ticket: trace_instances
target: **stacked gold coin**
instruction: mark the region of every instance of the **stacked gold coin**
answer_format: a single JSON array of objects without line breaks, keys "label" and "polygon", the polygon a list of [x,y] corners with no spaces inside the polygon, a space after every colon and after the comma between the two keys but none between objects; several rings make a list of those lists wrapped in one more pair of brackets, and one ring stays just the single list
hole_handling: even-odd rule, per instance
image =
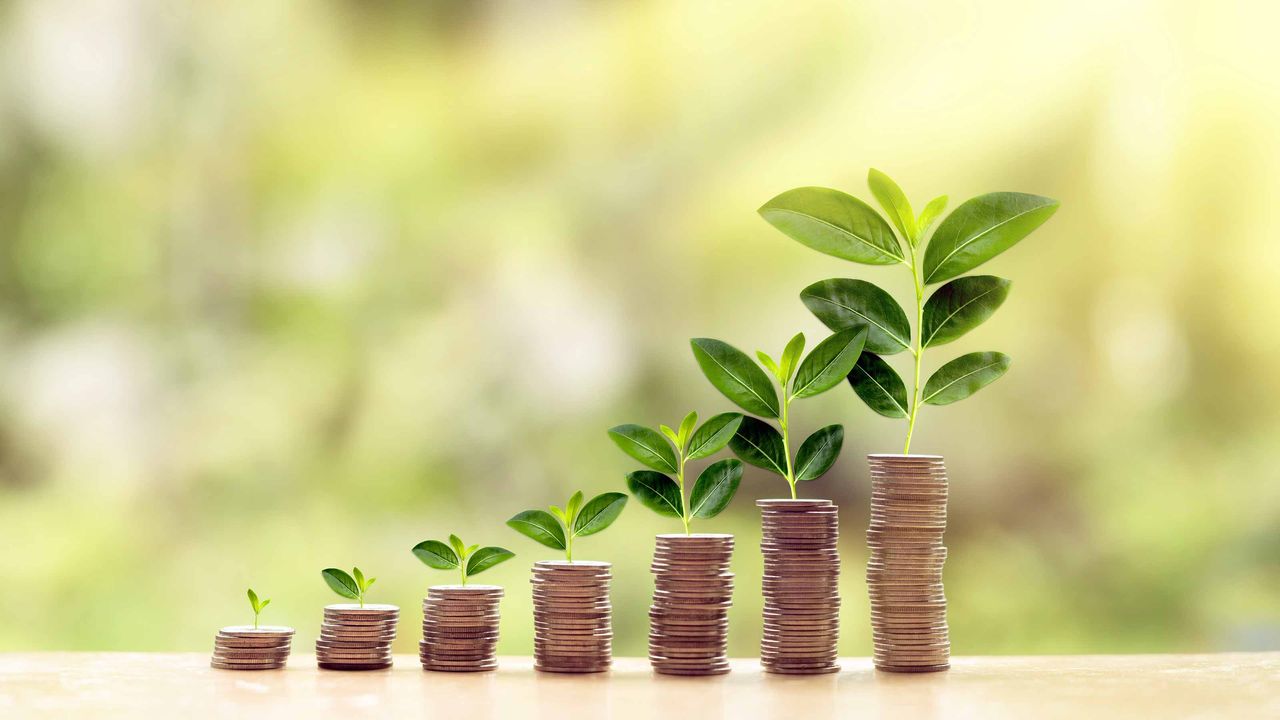
[{"label": "stacked gold coin", "polygon": [[334,604],[326,607],[320,635],[316,642],[316,654],[319,668],[338,670],[367,670],[388,668],[392,665],[391,645],[395,637],[399,610],[397,606],[368,604],[361,606],[354,604]]},{"label": "stacked gold coin", "polygon": [[729,570],[734,544],[733,536],[721,534],[665,534],[656,536],[655,556],[651,568],[655,578],[654,598],[650,611],[650,661],[656,673],[677,675],[713,675],[728,673],[727,645],[728,611],[732,603],[733,575]]},{"label": "stacked gold coin", "polygon": [[946,669],[949,665],[949,644],[942,571],[947,552],[942,540],[945,529],[948,483],[943,458],[935,456],[868,455],[872,478],[872,512],[867,535],[870,555],[866,572],[871,604],[875,665],[880,670],[904,672],[926,672]]},{"label": "stacked gold coin", "polygon": [[494,670],[497,666],[496,649],[499,633],[499,604],[503,594],[502,587],[489,585],[446,585],[429,588],[428,595],[423,602],[423,636],[420,642],[420,659],[424,669],[451,672],[468,672]]},{"label": "stacked gold coin", "polygon": [[535,630],[535,669],[549,672],[578,673],[601,672],[609,669],[612,657],[611,652],[612,631],[609,592],[612,565],[606,562],[586,561],[541,561],[534,564],[532,580]]},{"label": "stacked gold coin", "polygon": [[270,626],[231,626],[222,628],[216,636],[211,666],[218,669],[239,670],[260,670],[284,668],[291,650],[291,642],[294,632],[293,628]]},{"label": "stacked gold coin", "polygon": [[761,662],[767,672],[785,674],[816,674],[838,672],[837,653],[840,601],[838,583],[840,564],[838,549],[838,510],[830,500],[802,499],[757,500],[763,515],[762,549],[764,560],[763,588],[764,602],[764,627],[761,648]]}]

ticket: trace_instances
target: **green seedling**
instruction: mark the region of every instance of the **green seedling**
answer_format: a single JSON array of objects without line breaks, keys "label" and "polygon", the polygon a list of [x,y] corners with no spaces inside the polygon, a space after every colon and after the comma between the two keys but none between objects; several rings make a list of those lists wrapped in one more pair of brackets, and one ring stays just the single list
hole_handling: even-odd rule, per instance
[{"label": "green seedling", "polygon": [[269,598],[260,600],[254,590],[250,588],[247,592],[248,598],[254,613],[254,629],[258,629],[259,625],[259,617],[262,611],[271,601]]},{"label": "green seedling", "polygon": [[614,522],[621,513],[627,501],[627,496],[622,493],[604,493],[583,504],[584,494],[579,490],[569,499],[564,509],[550,505],[550,512],[542,510],[530,510],[519,513],[507,521],[507,525],[524,535],[550,548],[564,550],[568,561],[573,562],[573,542],[576,537],[588,536],[602,531]]},{"label": "green seedling", "polygon": [[[839,277],[818,282],[801,291],[801,299],[814,315],[834,331],[863,326],[868,330],[865,348],[848,379],[854,390],[871,409],[886,417],[907,419],[904,454],[909,452],[921,404],[946,405],[966,398],[1002,376],[1010,365],[1010,357],[1000,352],[970,352],[944,363],[922,384],[920,380],[924,350],[956,340],[989,318],[1007,297],[1010,281],[989,275],[959,277],[1013,246],[1049,219],[1060,206],[1057,200],[1025,193],[999,192],[981,195],[964,202],[929,233],[948,203],[945,195],[931,200],[917,217],[900,187],[884,174],[872,168],[867,179],[871,190],[891,221],[892,225],[869,205],[838,190],[806,186],[781,193],[758,210],[765,220],[793,239],[813,249],[838,258],[869,265],[902,265],[910,274],[914,290],[915,334],[905,312],[892,296],[872,283]],[[909,395],[903,380],[883,357],[909,351],[913,360],[913,386]],[[925,301],[926,287],[942,283]]]},{"label": "green seedling", "polygon": [[[852,369],[862,351],[867,335],[865,326],[837,332],[822,341],[804,359],[805,337],[801,332],[788,342],[777,361],[762,351],[756,355],[772,375],[773,379],[746,354],[725,342],[707,338],[690,340],[694,356],[707,379],[726,397],[748,412],[778,421],[778,429],[754,416],[745,416],[729,444],[733,452],[744,461],[779,475],[787,481],[793,499],[797,497],[796,486],[798,482],[815,480],[827,472],[838,457],[843,441],[843,426],[830,425],[817,430],[802,443],[793,460],[790,450],[791,404],[794,400],[816,396],[841,383]],[[774,381],[782,391],[780,400]]]},{"label": "green seedling", "polygon": [[456,535],[450,535],[448,544],[433,540],[425,540],[414,546],[411,553],[429,567],[444,570],[459,570],[462,585],[465,586],[469,577],[478,574],[514,557],[514,553],[501,547],[482,547],[475,545],[468,546]]},{"label": "green seedling", "polygon": [[360,608],[364,606],[366,591],[375,582],[376,578],[366,578],[358,567],[354,567],[350,576],[345,571],[335,568],[327,568],[322,571],[322,576],[328,586],[336,593],[342,597],[358,601]]},{"label": "green seedling", "polygon": [[738,489],[742,475],[742,463],[734,459],[723,459],[708,465],[699,475],[687,500],[685,496],[685,471],[687,461],[710,457],[727,446],[738,430],[744,416],[738,413],[723,413],[713,417],[697,429],[697,412],[690,412],[676,430],[661,424],[658,431],[636,424],[619,425],[609,430],[610,437],[625,453],[652,469],[633,471],[626,476],[628,489],[644,505],[661,515],[681,518],[686,535],[690,533],[691,518],[712,518],[725,509]]}]

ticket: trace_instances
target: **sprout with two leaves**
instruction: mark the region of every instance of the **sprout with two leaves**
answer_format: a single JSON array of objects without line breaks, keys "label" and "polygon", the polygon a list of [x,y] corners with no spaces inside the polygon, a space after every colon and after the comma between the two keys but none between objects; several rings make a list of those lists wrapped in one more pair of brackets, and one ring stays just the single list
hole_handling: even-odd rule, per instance
[{"label": "sprout with two leaves", "polygon": [[664,424],[660,426],[660,431],[634,424],[619,425],[609,430],[610,437],[625,453],[652,469],[634,471],[626,476],[628,489],[643,504],[661,515],[681,518],[686,535],[690,533],[691,518],[711,518],[724,511],[738,489],[742,475],[742,462],[732,459],[722,459],[707,466],[700,474],[687,501],[685,497],[685,469],[687,461],[708,458],[727,446],[738,430],[743,418],[740,413],[722,413],[711,418],[701,426],[697,428],[697,412],[689,412],[676,431]]},{"label": "sprout with two leaves", "polygon": [[[971,352],[943,364],[922,385],[921,373],[924,350],[956,340],[989,318],[1007,297],[1010,281],[992,275],[961,276],[1013,246],[1050,218],[1059,206],[1058,200],[1017,192],[988,193],[968,200],[942,220],[925,244],[929,231],[946,209],[946,195],[931,200],[917,217],[901,188],[884,173],[871,169],[868,178],[870,189],[892,222],[892,226],[868,204],[837,190],[818,187],[797,188],[778,195],[758,210],[765,220],[793,239],[819,252],[866,265],[901,265],[910,273],[914,290],[916,331],[913,335],[906,313],[890,294],[870,282],[839,277],[815,283],[802,291],[801,299],[814,315],[834,331],[860,326],[868,329],[865,349],[848,379],[859,397],[878,414],[907,420],[904,454],[908,453],[921,404],[946,405],[966,398],[1005,374],[1011,358],[1000,352]],[[909,395],[904,381],[883,358],[908,350],[913,360],[913,386]],[[942,283],[925,301],[925,287]]]},{"label": "sprout with two leaves", "polygon": [[425,540],[413,547],[412,552],[420,561],[432,568],[444,570],[459,570],[461,579],[461,585],[466,586],[468,578],[486,570],[513,557],[514,553],[501,547],[472,545],[467,547],[457,535],[450,534],[448,544],[434,540]]},{"label": "sprout with two leaves", "polygon": [[530,510],[519,513],[507,521],[507,525],[524,535],[550,548],[565,551],[567,561],[573,562],[573,542],[576,537],[588,536],[602,531],[614,522],[625,507],[627,496],[621,493],[604,493],[585,503],[583,494],[580,490],[570,498],[564,509],[550,505],[550,513],[543,510]]},{"label": "sprout with two leaves", "polygon": [[271,601],[269,598],[260,600],[254,589],[250,588],[247,591],[247,596],[254,613],[254,620],[253,627],[255,630],[259,628],[259,617],[262,611]]},{"label": "sprout with two leaves", "polygon": [[793,500],[797,497],[796,483],[817,479],[827,472],[838,457],[843,441],[842,425],[830,425],[817,430],[802,443],[793,460],[790,450],[791,404],[794,400],[815,396],[841,383],[852,369],[862,351],[868,332],[864,326],[837,332],[822,341],[804,359],[805,338],[802,333],[794,336],[776,361],[763,351],[756,354],[782,390],[781,399],[770,377],[746,354],[729,344],[715,339],[697,338],[691,341],[693,353],[702,371],[714,387],[740,407],[755,415],[778,420],[778,429],[757,417],[745,416],[729,444],[733,452],[744,461],[779,475],[788,482]]},{"label": "sprout with two leaves", "polygon": [[329,568],[322,570],[322,576],[327,585],[336,593],[342,597],[358,601],[360,607],[364,607],[364,601],[367,590],[376,580],[376,578],[366,578],[358,567],[354,567],[350,575],[341,569]]}]

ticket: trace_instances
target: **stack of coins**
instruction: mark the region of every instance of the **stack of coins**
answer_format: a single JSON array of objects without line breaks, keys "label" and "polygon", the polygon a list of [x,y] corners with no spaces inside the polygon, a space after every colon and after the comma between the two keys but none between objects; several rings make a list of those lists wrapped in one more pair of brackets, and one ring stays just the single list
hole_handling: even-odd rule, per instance
[{"label": "stack of coins", "polygon": [[761,660],[766,672],[785,674],[817,674],[838,672],[837,645],[839,626],[839,599],[838,510],[830,500],[779,499],[756,501],[763,513],[763,532],[761,545],[763,556],[764,627],[761,648]]},{"label": "stack of coins", "polygon": [[420,642],[420,659],[424,669],[451,672],[468,672],[494,670],[497,666],[496,647],[499,635],[499,603],[503,595],[502,587],[487,585],[448,585],[431,587],[423,603],[423,636]]},{"label": "stack of coins", "polygon": [[949,644],[942,571],[947,551],[943,544],[948,484],[943,458],[934,456],[868,455],[872,478],[872,513],[867,535],[870,552],[867,571],[872,617],[875,667],[884,671],[921,672],[944,670],[949,666]]},{"label": "stack of coins", "polygon": [[260,670],[284,668],[291,650],[291,642],[294,632],[293,628],[270,626],[229,626],[221,629],[216,637],[211,666],[218,669],[237,670]]},{"label": "stack of coins", "polygon": [[319,668],[338,670],[368,670],[388,668],[392,665],[391,644],[395,637],[399,608],[393,605],[373,605],[337,604],[324,607],[324,619],[320,635],[316,642],[316,652]]},{"label": "stack of coins", "polygon": [[535,563],[532,580],[535,630],[535,668],[541,671],[569,673],[587,673],[607,671],[611,664],[612,632],[609,590],[611,564],[606,562],[584,561],[542,561]]},{"label": "stack of coins", "polygon": [[651,569],[655,577],[655,591],[650,613],[650,659],[655,672],[674,675],[715,675],[729,672],[727,649],[728,611],[732,603],[733,575],[729,570],[734,543],[733,535],[713,534],[665,534],[656,536],[655,555]]}]

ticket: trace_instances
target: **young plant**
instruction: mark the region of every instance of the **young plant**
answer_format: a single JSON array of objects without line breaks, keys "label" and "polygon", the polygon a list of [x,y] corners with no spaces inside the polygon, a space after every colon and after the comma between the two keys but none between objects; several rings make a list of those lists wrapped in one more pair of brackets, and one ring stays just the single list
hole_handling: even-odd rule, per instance
[{"label": "young plant", "polygon": [[583,504],[584,494],[580,490],[570,498],[564,509],[550,505],[551,512],[540,510],[530,510],[519,513],[507,521],[507,525],[524,535],[550,548],[565,551],[567,561],[572,562],[573,542],[576,537],[588,536],[602,531],[614,522],[622,511],[627,501],[627,496],[622,493],[604,493]]},{"label": "young plant", "polygon": [[258,629],[259,625],[259,617],[262,610],[271,602],[270,598],[261,600],[251,587],[247,592],[248,598],[254,613],[254,629]]},{"label": "young plant", "polygon": [[838,457],[843,441],[843,428],[839,425],[830,425],[817,430],[802,443],[793,460],[790,450],[790,404],[794,400],[818,395],[841,383],[852,369],[863,349],[868,333],[864,326],[835,332],[820,343],[801,361],[805,343],[804,334],[797,334],[787,344],[777,361],[761,350],[757,355],[781,388],[781,400],[769,376],[745,353],[722,341],[705,338],[691,339],[693,353],[704,374],[714,387],[736,404],[751,413],[778,420],[778,429],[755,417],[745,415],[729,444],[733,452],[744,461],[779,475],[786,480],[795,499],[797,482],[816,480],[827,472]]},{"label": "young plant", "polygon": [[322,576],[326,583],[334,592],[343,597],[359,601],[360,608],[364,606],[364,600],[367,589],[375,582],[377,578],[366,578],[358,567],[354,567],[351,575],[337,568],[327,568],[322,571]]},{"label": "young plant", "polygon": [[457,569],[460,573],[461,585],[465,586],[469,577],[480,573],[515,556],[513,552],[503,548],[490,546],[481,548],[477,545],[466,546],[457,535],[449,535],[449,544],[433,540],[425,540],[413,547],[412,552],[418,559],[428,566],[436,569],[447,570]]},{"label": "young plant", "polygon": [[724,459],[711,464],[702,471],[693,486],[690,498],[686,503],[684,491],[686,461],[710,457],[726,447],[737,431],[744,417],[738,413],[724,413],[714,416],[695,430],[698,418],[697,412],[690,412],[676,430],[660,424],[660,432],[640,425],[626,424],[609,429],[609,436],[622,451],[654,470],[638,470],[626,475],[628,489],[643,504],[661,515],[681,518],[686,535],[690,533],[691,518],[711,518],[724,511],[738,489],[742,475],[742,465],[738,460]]},{"label": "young plant", "polygon": [[[948,204],[946,195],[931,200],[917,217],[899,185],[874,168],[867,177],[870,189],[892,222],[892,226],[869,205],[840,191],[817,187],[803,187],[783,192],[758,210],[765,220],[793,239],[824,254],[868,265],[902,265],[910,273],[914,290],[916,331],[913,335],[906,313],[887,292],[863,280],[836,278],[815,283],[801,292],[802,302],[833,331],[862,326],[868,329],[865,349],[848,379],[855,391],[872,410],[887,417],[907,419],[904,454],[908,453],[921,404],[946,405],[966,398],[1005,374],[1011,358],[999,352],[972,352],[945,362],[921,385],[923,351],[956,340],[989,318],[1007,297],[1010,281],[990,275],[961,276],[1016,244],[1055,214],[1060,202],[1049,198],[1016,192],[989,193],[967,200],[941,222],[926,245],[925,238]],[[903,378],[882,358],[908,350],[913,359],[913,385],[909,396]],[[925,287],[944,283],[925,301]]]}]

